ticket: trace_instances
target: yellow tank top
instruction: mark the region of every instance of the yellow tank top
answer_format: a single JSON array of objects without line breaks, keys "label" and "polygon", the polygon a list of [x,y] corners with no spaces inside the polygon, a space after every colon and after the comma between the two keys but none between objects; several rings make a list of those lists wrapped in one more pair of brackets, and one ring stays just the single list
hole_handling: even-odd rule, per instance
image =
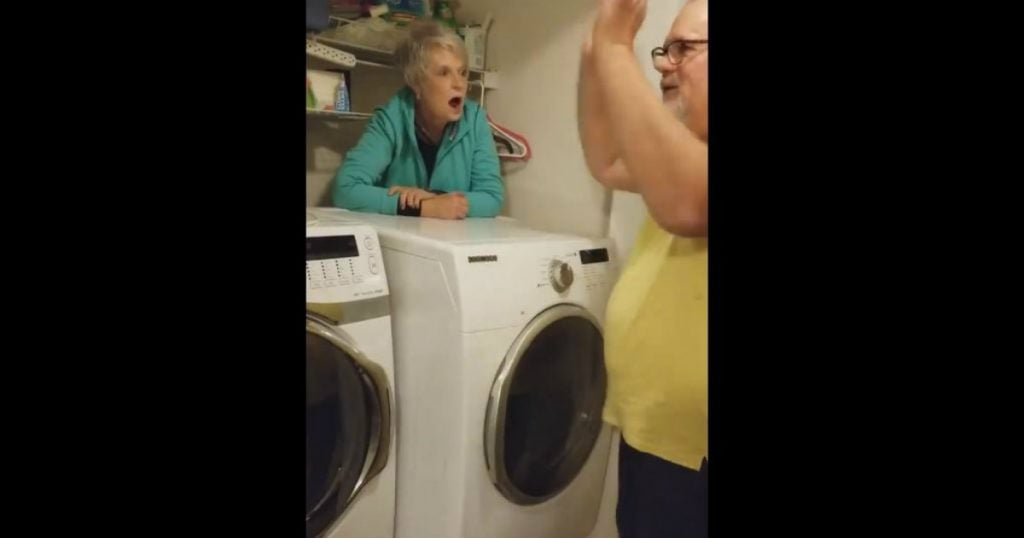
[{"label": "yellow tank top", "polygon": [[699,469],[707,451],[707,240],[677,237],[663,230],[647,215],[628,261],[609,299],[605,324],[605,351],[608,374],[608,392],[604,412],[604,420],[619,427],[626,442],[637,449],[692,469]]}]

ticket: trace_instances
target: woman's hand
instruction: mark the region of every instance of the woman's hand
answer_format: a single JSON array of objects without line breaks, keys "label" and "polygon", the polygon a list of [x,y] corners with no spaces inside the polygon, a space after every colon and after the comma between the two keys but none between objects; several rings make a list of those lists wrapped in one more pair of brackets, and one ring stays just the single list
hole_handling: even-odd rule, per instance
[{"label": "woman's hand", "polygon": [[464,219],[468,213],[468,201],[462,193],[456,192],[432,197],[424,201],[421,208],[421,217],[427,217],[451,220]]},{"label": "woman's hand", "polygon": [[421,201],[438,196],[426,190],[413,187],[392,186],[387,193],[389,197],[399,192],[399,208],[403,210],[407,207],[417,208],[421,208]]}]

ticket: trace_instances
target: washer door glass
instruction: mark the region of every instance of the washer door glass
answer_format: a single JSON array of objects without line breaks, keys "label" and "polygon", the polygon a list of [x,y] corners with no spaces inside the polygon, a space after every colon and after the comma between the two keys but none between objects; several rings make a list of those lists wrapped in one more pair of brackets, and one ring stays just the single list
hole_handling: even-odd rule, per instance
[{"label": "washer door glass", "polygon": [[306,339],[306,500],[307,536],[316,536],[333,523],[344,511],[356,488],[365,463],[370,456],[372,412],[367,402],[372,397],[356,362],[348,352],[319,335],[307,332]]},{"label": "washer door glass", "polygon": [[602,334],[595,319],[583,309],[572,305],[557,305],[537,316],[523,331],[510,350],[492,388],[485,429],[488,465],[495,485],[510,501],[523,505],[543,502],[563,490],[578,474],[586,462],[601,432],[606,385]]}]

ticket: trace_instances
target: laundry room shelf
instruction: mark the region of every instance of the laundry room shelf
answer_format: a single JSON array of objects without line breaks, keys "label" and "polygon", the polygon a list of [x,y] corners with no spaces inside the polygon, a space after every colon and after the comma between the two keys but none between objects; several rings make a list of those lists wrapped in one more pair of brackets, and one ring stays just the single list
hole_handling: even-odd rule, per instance
[{"label": "laundry room shelf", "polygon": [[387,51],[368,47],[319,35],[316,35],[313,39],[318,43],[333,47],[356,56],[356,61],[357,65],[361,64],[389,68],[393,68],[395,64],[394,53]]},{"label": "laundry room shelf", "polygon": [[[330,37],[329,30],[309,36],[314,42],[339,49],[355,56],[357,65],[364,65],[387,68],[395,68],[396,61],[395,54],[391,51],[369,47],[351,42]],[[483,87],[489,89],[497,89],[497,72],[493,71],[477,69],[468,69],[469,73],[477,75],[483,83]],[[331,21],[338,25],[354,22],[350,19],[331,16]]]},{"label": "laundry room shelf", "polygon": [[307,116],[321,117],[338,120],[355,121],[366,120],[372,117],[372,114],[368,113],[352,112],[340,112],[329,110],[320,110],[307,108],[306,111]]}]

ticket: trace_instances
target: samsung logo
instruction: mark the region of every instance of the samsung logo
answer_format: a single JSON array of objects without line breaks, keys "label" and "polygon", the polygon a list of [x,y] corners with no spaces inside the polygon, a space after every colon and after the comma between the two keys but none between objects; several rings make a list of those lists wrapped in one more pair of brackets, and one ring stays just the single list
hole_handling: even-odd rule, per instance
[{"label": "samsung logo", "polygon": [[490,262],[497,262],[497,255],[484,255],[482,256],[469,256],[468,259],[469,263]]}]

